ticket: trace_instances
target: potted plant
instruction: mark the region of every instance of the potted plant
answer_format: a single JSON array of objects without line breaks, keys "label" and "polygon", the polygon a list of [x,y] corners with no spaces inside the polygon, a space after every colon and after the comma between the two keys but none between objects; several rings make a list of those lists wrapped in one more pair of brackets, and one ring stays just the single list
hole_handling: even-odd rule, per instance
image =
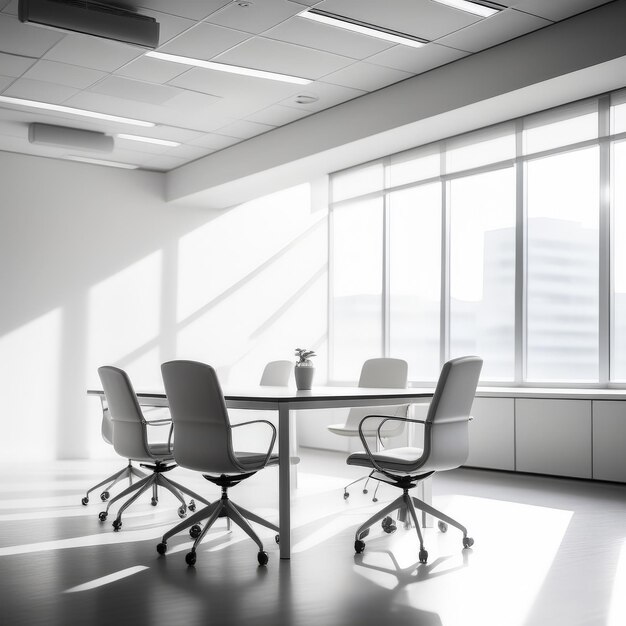
[{"label": "potted plant", "polygon": [[295,364],[294,373],[295,375],[296,385],[299,390],[307,390],[311,389],[315,368],[310,358],[317,354],[312,350],[297,348],[294,353],[298,357],[298,361]]}]

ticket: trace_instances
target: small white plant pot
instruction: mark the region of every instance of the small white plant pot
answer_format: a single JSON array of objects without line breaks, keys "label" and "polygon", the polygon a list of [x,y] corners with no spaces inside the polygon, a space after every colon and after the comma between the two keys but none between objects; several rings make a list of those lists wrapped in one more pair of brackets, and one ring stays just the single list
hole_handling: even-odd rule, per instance
[{"label": "small white plant pot", "polygon": [[315,366],[298,366],[296,365],[294,369],[295,378],[296,384],[298,390],[310,390],[312,387],[312,383],[314,375],[315,370]]}]

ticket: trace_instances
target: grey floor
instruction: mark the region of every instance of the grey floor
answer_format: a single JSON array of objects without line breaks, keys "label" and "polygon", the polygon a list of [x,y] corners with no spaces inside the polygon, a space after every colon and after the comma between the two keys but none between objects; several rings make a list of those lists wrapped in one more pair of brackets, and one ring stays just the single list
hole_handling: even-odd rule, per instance
[{"label": "grey floor", "polygon": [[[293,559],[281,562],[271,531],[261,532],[271,558],[268,567],[257,567],[255,546],[238,528],[228,534],[221,520],[202,546],[195,568],[188,568],[183,559],[190,542],[186,535],[171,541],[167,556],[159,557],[154,549],[162,533],[178,521],[175,499],[164,494],[158,507],[151,507],[146,497],[128,510],[120,533],[96,519],[102,507],[96,494],[86,508],[80,505],[83,490],[117,468],[120,462],[62,462],[0,467],[0,621],[1,625],[146,624],[158,626],[207,624],[216,625],[344,625],[619,626],[626,625],[626,486],[466,469],[441,474],[433,484],[434,503],[467,525],[476,543],[471,550],[462,550],[461,535],[452,528],[444,535],[433,527],[424,531],[429,563],[420,566],[415,531],[401,528],[392,536],[373,530],[363,555],[354,556],[352,534],[361,521],[398,494],[385,486],[376,505],[357,489],[346,502],[342,497],[342,484],[359,469],[346,467],[343,454],[304,451],[294,503]],[[277,522],[277,473],[274,467],[231,490],[233,500]],[[171,476],[214,499],[217,489],[193,473],[178,469]]]}]

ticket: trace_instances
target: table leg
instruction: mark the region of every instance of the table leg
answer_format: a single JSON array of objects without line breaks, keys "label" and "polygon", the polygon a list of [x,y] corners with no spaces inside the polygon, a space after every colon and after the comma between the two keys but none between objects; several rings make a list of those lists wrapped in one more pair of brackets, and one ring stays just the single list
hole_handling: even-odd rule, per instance
[{"label": "table leg", "polygon": [[290,442],[290,412],[288,407],[281,404],[279,406],[279,432],[278,436],[279,440],[279,514],[280,554],[280,559],[290,559],[291,545],[291,522],[290,518],[291,508],[291,478],[292,466],[290,460],[291,447]]}]

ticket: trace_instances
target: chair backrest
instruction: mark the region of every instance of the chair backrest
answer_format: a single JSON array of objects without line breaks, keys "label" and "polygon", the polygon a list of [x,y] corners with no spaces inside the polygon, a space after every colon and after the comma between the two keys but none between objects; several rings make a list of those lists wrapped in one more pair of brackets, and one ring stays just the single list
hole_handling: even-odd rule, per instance
[{"label": "chair backrest", "polygon": [[292,362],[287,360],[275,360],[267,363],[262,374],[260,382],[260,386],[287,386],[289,382],[294,366]]},{"label": "chair backrest", "polygon": [[151,458],[148,447],[145,421],[136,395],[129,378],[125,371],[113,366],[103,366],[97,369],[103,388],[113,426],[112,433],[112,441],[115,451],[121,456],[131,459]]},{"label": "chair backrest", "polygon": [[197,471],[228,474],[241,472],[241,466],[237,463],[232,444],[231,426],[221,387],[215,370],[209,365],[199,362],[184,360],[177,360],[161,364],[161,368],[165,389],[174,426],[174,456],[178,465]]},{"label": "chair backrest", "polygon": [[466,462],[469,452],[469,418],[476,391],[483,362],[481,358],[474,356],[466,356],[450,360],[444,364],[427,414],[424,445],[424,457],[428,457],[425,464],[438,470],[452,469]]},{"label": "chair backrest", "polygon": [[[358,386],[364,388],[406,388],[408,379],[408,365],[405,360],[393,358],[374,358],[364,361],[361,371]],[[365,416],[372,414],[406,417],[408,409],[408,404],[403,405],[376,407],[359,407],[350,409],[346,422],[346,427],[357,429],[360,422]],[[404,430],[404,422],[387,422],[381,430],[381,434],[386,437],[398,435]],[[370,419],[366,422],[365,426],[368,431],[378,428],[381,420]]]}]

